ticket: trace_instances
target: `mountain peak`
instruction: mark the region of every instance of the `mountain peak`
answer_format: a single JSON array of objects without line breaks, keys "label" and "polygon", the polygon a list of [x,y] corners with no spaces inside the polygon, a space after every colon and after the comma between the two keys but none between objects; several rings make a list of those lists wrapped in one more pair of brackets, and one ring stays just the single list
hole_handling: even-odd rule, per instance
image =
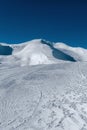
[{"label": "mountain peak", "polygon": [[[64,43],[59,43],[61,42],[56,43],[50,42],[43,39],[36,39],[20,44],[9,44],[11,45],[2,43],[0,45],[0,55],[2,56],[0,56],[3,62],[4,61],[6,63],[11,63],[9,64],[14,63],[19,64],[23,66],[28,65],[47,64],[51,64],[56,63],[68,61],[68,62],[73,61],[71,62],[78,61],[87,61],[87,50],[79,47],[80,48],[72,47],[71,47],[67,45]],[[4,60],[3,58],[3,54],[4,56]]]}]

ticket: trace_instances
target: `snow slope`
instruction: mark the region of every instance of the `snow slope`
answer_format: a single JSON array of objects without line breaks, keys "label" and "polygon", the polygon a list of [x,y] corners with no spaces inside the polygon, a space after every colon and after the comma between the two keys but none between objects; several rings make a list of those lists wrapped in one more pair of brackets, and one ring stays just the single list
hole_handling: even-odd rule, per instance
[{"label": "snow slope", "polygon": [[87,50],[82,48],[74,48],[67,45],[63,43],[53,43],[40,39],[32,40],[32,41],[16,45],[13,45],[1,43],[0,46],[0,130],[87,130],[87,62],[83,62],[87,60]]},{"label": "snow slope", "polygon": [[63,43],[57,43],[53,46],[56,48],[60,50],[66,54],[70,55],[71,56],[77,61],[87,61],[87,49],[86,49],[79,47],[71,47]]},{"label": "snow slope", "polygon": [[15,45],[9,44],[2,44],[1,42],[0,49],[0,59],[2,63],[7,62],[7,64],[11,64],[12,63],[23,66],[31,65],[46,64],[51,64],[60,62],[69,61],[67,62],[73,61],[71,62],[80,61],[87,61],[87,50],[82,48],[76,48],[65,45],[67,44],[61,43],[52,43],[45,40],[40,39],[36,39],[34,40],[20,44],[13,44]]},{"label": "snow slope", "polygon": [[71,62],[67,63],[61,63],[49,65],[42,65],[26,67],[4,66],[1,63],[0,68],[0,130],[87,130],[87,73],[86,71],[87,63],[83,62]]}]

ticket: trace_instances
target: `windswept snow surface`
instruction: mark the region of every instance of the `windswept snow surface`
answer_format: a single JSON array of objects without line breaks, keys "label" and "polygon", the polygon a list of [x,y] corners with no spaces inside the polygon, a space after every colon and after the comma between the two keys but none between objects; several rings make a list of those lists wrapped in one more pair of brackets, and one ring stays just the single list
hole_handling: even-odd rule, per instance
[{"label": "windswept snow surface", "polygon": [[1,43],[0,48],[0,105],[0,130],[87,130],[87,70],[87,54],[87,50],[82,48],[76,48],[70,47],[63,43],[55,43],[48,42],[44,40],[38,39],[40,40],[32,40],[32,41],[17,45],[9,45]]}]

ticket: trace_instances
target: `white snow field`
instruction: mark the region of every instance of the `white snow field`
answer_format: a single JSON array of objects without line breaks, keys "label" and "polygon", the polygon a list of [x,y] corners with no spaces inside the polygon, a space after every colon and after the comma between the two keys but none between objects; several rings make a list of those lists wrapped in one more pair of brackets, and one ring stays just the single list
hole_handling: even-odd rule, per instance
[{"label": "white snow field", "polygon": [[54,43],[48,42],[44,40],[38,39],[40,40],[32,40],[32,41],[16,45],[0,43],[0,48],[0,130],[87,130],[87,67],[86,56],[87,50],[82,48],[76,48],[70,47],[62,43]]}]

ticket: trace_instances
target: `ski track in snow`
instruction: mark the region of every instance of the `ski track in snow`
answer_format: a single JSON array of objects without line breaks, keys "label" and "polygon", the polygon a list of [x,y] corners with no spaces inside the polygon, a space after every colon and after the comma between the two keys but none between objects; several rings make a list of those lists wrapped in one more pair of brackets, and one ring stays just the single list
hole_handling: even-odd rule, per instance
[{"label": "ski track in snow", "polygon": [[[62,63],[50,65],[35,66],[27,67],[12,67],[11,69],[9,65],[8,68],[1,67],[0,69],[0,81],[0,130],[87,130],[87,87],[86,89],[87,83],[87,75],[86,68],[87,64],[86,62],[80,63],[82,62],[78,62],[76,63]],[[9,84],[6,86],[7,82]]]}]

